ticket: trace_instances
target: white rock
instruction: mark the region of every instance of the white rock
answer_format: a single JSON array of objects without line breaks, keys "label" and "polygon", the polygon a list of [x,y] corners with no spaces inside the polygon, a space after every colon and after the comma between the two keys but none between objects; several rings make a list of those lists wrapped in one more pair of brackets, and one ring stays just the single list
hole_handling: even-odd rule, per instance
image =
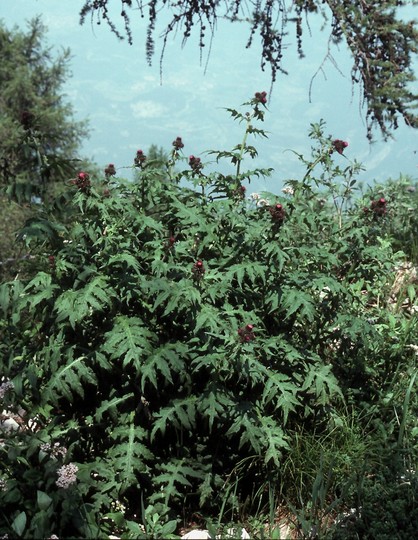
[{"label": "white rock", "polygon": [[190,531],[181,537],[181,540],[206,540],[211,539],[210,535],[208,530],[202,530],[196,529],[191,531]]},{"label": "white rock", "polygon": [[[190,531],[181,537],[181,540],[210,540],[211,538],[208,530],[195,529],[195,530]],[[248,533],[245,529],[238,528],[229,528],[225,534],[216,536],[217,539],[226,539],[224,538],[238,539],[237,533],[241,529],[241,535],[239,538],[243,540],[247,540],[251,538]]]},{"label": "white rock", "polygon": [[7,431],[15,431],[19,429],[19,425],[15,420],[11,418],[8,418],[2,422],[0,422],[0,430]]}]

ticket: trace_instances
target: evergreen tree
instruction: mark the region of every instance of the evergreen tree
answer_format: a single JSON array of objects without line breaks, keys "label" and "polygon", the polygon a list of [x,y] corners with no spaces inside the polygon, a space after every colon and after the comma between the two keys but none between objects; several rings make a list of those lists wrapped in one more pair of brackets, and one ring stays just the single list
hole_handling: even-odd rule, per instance
[{"label": "evergreen tree", "polygon": [[[146,55],[150,63],[154,52],[154,35],[157,16],[161,16],[162,10],[170,10],[171,20],[163,33],[163,52],[171,33],[183,33],[183,41],[188,40],[195,26],[199,35],[200,48],[204,48],[208,33],[213,38],[218,18],[225,18],[232,22],[247,21],[251,27],[247,47],[251,46],[258,33],[262,48],[261,68],[270,66],[273,83],[280,72],[286,73],[283,61],[285,42],[288,47],[289,32],[294,33],[299,54],[303,56],[303,34],[306,22],[312,14],[318,14],[331,22],[330,42],[339,43],[344,41],[351,53],[353,60],[351,77],[353,84],[360,84],[367,111],[368,138],[372,138],[373,127],[378,127],[386,138],[390,135],[391,130],[396,129],[400,118],[413,128],[418,126],[418,116],[412,113],[417,103],[417,95],[411,91],[410,85],[415,79],[412,67],[418,44],[418,34],[415,21],[403,21],[397,7],[418,5],[417,0],[296,0],[289,2],[282,0],[212,0],[206,1],[178,0],[120,0],[119,4],[111,0],[85,0],[80,15],[82,24],[89,15],[99,24],[103,20],[108,23],[112,31],[122,40],[125,35],[132,44],[130,9],[138,17],[148,17],[148,27],[146,39]],[[109,7],[122,4],[120,15],[123,21],[124,32],[120,32]]]},{"label": "evergreen tree", "polygon": [[154,167],[159,168],[164,168],[169,160],[170,159],[168,154],[163,147],[152,144],[148,151],[148,160],[152,163]]},{"label": "evergreen tree", "polygon": [[15,241],[16,233],[34,213],[30,203],[46,199],[47,193],[56,193],[80,165],[76,159],[82,139],[88,134],[86,123],[74,120],[72,106],[63,100],[62,87],[68,77],[69,49],[56,55],[46,43],[46,28],[39,17],[29,22],[27,30],[8,29],[4,22],[0,21],[0,228],[0,280],[12,279],[22,270],[30,256],[23,244]]},{"label": "evergreen tree", "polygon": [[30,21],[26,32],[17,28],[9,29],[0,20],[0,53],[2,60],[0,66],[0,181],[4,190],[12,197],[20,200],[42,195],[48,185],[71,177],[81,141],[87,134],[86,122],[74,121],[72,106],[63,100],[62,87],[69,75],[68,66],[71,52],[67,49],[56,55],[45,43],[46,28],[38,17]]}]

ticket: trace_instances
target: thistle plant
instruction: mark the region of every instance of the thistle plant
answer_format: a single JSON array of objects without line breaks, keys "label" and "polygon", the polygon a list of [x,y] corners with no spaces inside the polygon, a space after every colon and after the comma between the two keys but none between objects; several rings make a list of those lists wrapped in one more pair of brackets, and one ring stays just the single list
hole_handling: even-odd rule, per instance
[{"label": "thistle plant", "polygon": [[[301,156],[308,169],[303,181],[289,180],[286,194],[262,193],[267,204],[251,204],[244,189],[254,176],[273,176],[272,169],[245,169],[246,159],[258,156],[250,137],[267,135],[257,124],[264,121],[266,94],[261,92],[243,106],[246,112],[228,109],[232,118],[244,124],[243,140],[229,150],[208,153],[235,166],[234,174],[207,173],[201,158],[191,155],[180,137],[175,138],[167,168],[153,168],[141,150],[133,158],[138,177],[133,183],[120,182],[109,163],[101,177],[82,170],[68,186],[70,220],[58,221],[53,210],[28,223],[20,235],[35,255],[38,271],[34,277],[2,284],[0,291],[0,343],[5,379],[13,383],[9,408],[21,411],[21,429],[0,448],[1,478],[7,478],[7,492],[2,488],[0,534],[18,530],[19,535],[94,537],[115,532],[140,536],[143,527],[171,535],[184,514],[195,508],[207,516],[236,506],[254,492],[264,494],[266,477],[271,485],[280,483],[280,468],[292,452],[292,438],[296,428],[326,433],[346,401],[354,407],[378,400],[386,392],[391,363],[382,368],[381,360],[396,349],[384,333],[381,295],[392,267],[400,257],[364,217],[363,210],[350,202],[359,165],[350,162],[343,168],[338,164],[348,150],[341,140],[324,136],[324,125],[313,126],[310,134],[315,145],[310,159]],[[406,367],[413,353],[406,341],[394,356]],[[28,487],[35,479],[41,504]],[[67,452],[46,452],[46,444]],[[15,501],[20,500],[24,510],[16,511]]]}]

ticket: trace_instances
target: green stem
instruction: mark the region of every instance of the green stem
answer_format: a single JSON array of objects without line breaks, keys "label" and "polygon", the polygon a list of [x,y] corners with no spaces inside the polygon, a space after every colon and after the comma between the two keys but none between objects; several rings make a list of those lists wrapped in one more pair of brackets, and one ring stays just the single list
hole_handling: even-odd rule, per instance
[{"label": "green stem", "polygon": [[143,174],[141,177],[141,201],[142,207],[144,210],[145,204],[145,179]]},{"label": "green stem", "polygon": [[246,143],[249,132],[251,125],[251,121],[252,117],[250,114],[247,119],[247,124],[242,143],[240,149],[240,154],[238,158],[236,174],[236,179],[238,183],[239,176],[240,172],[241,164],[246,146]]},{"label": "green stem", "polygon": [[402,420],[400,426],[397,444],[398,451],[399,451],[403,442],[404,435],[408,412],[410,399],[414,383],[416,378],[418,374],[417,370],[412,376],[408,387],[405,396],[403,407],[402,416]]}]

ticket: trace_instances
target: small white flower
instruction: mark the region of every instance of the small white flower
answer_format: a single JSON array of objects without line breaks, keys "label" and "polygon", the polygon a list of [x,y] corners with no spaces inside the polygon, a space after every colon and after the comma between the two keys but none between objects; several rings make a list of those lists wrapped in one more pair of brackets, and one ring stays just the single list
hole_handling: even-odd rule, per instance
[{"label": "small white flower", "polygon": [[67,451],[67,449],[59,444],[58,442],[55,442],[53,446],[49,443],[43,443],[40,447],[43,452],[50,454],[51,457],[56,459],[60,457],[60,458],[64,459],[66,455]]},{"label": "small white flower", "polygon": [[77,465],[71,463],[67,465],[64,465],[58,469],[58,478],[55,484],[60,488],[67,489],[71,484],[75,483],[77,479],[76,475],[78,471]]},{"label": "small white flower", "polygon": [[319,298],[320,300],[324,300],[328,295],[330,291],[330,288],[326,286],[322,288],[323,289],[319,291]]},{"label": "small white flower", "polygon": [[12,381],[8,380],[5,380],[7,381],[1,383],[0,386],[0,398],[4,398],[5,394],[10,390],[14,389],[14,385]]},{"label": "small white flower", "polygon": [[287,186],[282,189],[282,192],[289,195],[293,195],[294,194],[294,190],[291,186]]},{"label": "small white flower", "polygon": [[409,344],[408,347],[414,351],[416,355],[417,357],[418,355],[418,345],[413,344]]},{"label": "small white flower", "polygon": [[257,201],[257,206],[268,206],[270,205],[270,201],[267,199],[262,198]]},{"label": "small white flower", "polygon": [[117,501],[112,501],[111,506],[114,511],[117,512],[125,513],[126,511],[126,506],[122,503],[120,501],[116,500]]}]

